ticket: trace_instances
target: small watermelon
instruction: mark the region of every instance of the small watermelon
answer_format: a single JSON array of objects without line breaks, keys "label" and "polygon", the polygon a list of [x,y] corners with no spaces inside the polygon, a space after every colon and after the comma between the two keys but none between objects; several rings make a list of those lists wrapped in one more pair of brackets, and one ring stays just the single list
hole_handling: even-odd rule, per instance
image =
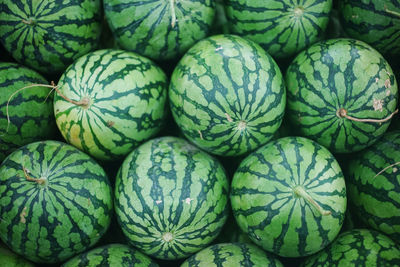
[{"label": "small watermelon", "polygon": [[45,78],[35,71],[21,65],[13,63],[0,62],[0,162],[10,153],[19,147],[35,141],[49,139],[53,138],[57,130],[53,113],[53,105],[51,97],[47,98],[50,93],[50,88],[39,86],[29,87],[34,84],[48,84]]},{"label": "small watermelon", "polygon": [[189,48],[195,43],[208,35],[215,15],[215,0],[202,0],[190,1],[168,0],[154,0],[150,1],[134,0],[103,0],[104,4],[105,16],[118,45],[123,49],[135,52],[155,60],[162,60],[173,59],[181,56]]},{"label": "small watermelon", "polygon": [[274,255],[267,253],[260,248],[252,244],[240,243],[220,243],[208,247],[188,258],[180,267],[252,267],[283,267],[284,265]]},{"label": "small watermelon", "polygon": [[233,35],[216,35],[200,41],[187,52],[178,64],[172,74],[169,90],[169,98],[173,117],[185,136],[196,145],[212,154],[228,156],[237,156],[253,150],[269,141],[281,124],[286,102],[286,94],[284,82],[279,68],[273,59],[258,45],[252,41]]},{"label": "small watermelon", "polygon": [[138,54],[121,50],[103,49],[85,55],[69,66],[59,80],[57,92],[54,97],[54,111],[57,125],[66,141],[99,160],[116,160],[124,157],[142,142],[152,137],[160,131],[163,126],[167,110],[167,79],[162,69],[150,60]]},{"label": "small watermelon", "polygon": [[86,154],[71,146],[57,141],[42,141],[29,144],[16,150],[7,157],[0,166],[0,239],[15,252],[34,262],[43,263],[51,263],[60,262],[93,246],[106,231],[110,223],[112,214],[112,190],[107,177],[101,166]]},{"label": "small watermelon", "polygon": [[387,129],[393,116],[397,112],[396,108],[398,100],[398,89],[396,80],[391,67],[381,54],[366,43],[354,39],[340,38],[327,40],[317,43],[299,54],[290,65],[286,73],[286,82],[288,94],[287,107],[288,118],[294,129],[298,129],[298,134],[314,140],[323,145],[335,153],[346,153],[359,151],[373,144]]},{"label": "small watermelon", "polygon": [[354,207],[353,211],[355,216],[369,227],[381,231],[395,240],[400,243],[400,131],[395,131],[386,133],[373,145],[364,150],[351,160],[348,170],[350,170],[346,178],[348,189],[348,197],[349,201]]},{"label": "small watermelon", "polygon": [[301,265],[303,267],[315,267],[319,266],[323,267],[352,266],[380,266],[388,266],[386,267],[400,266],[400,250],[398,245],[388,237],[376,231],[367,229],[354,229],[354,230],[343,232],[329,247],[305,260]]},{"label": "small watermelon", "polygon": [[400,0],[370,0],[366,1],[354,0],[341,0],[339,3],[340,17],[344,30],[348,36],[365,42],[369,44],[386,56],[389,60],[398,61],[398,55],[400,55]]},{"label": "small watermelon", "polygon": [[218,235],[228,216],[228,179],[222,166],[217,160],[181,138],[164,136],[146,142],[130,153],[124,161],[117,175],[115,189],[115,206],[117,218],[121,227],[129,242],[146,254],[161,259],[177,259],[186,257],[202,249],[212,242]]},{"label": "small watermelon", "polygon": [[96,48],[100,37],[102,13],[100,0],[49,0],[45,1],[23,0],[0,0],[0,41],[16,60],[24,65],[44,73],[60,73],[77,58]]},{"label": "small watermelon", "polygon": [[241,163],[235,173],[231,185],[230,198],[234,217],[237,221],[240,228],[247,233],[253,242],[268,251],[284,257],[299,257],[313,254],[327,246],[338,234],[344,221],[344,217],[346,209],[346,190],[344,177],[338,163],[334,157],[326,148],[311,140],[300,137],[285,137],[270,142],[247,156]]},{"label": "small watermelon", "polygon": [[321,39],[327,27],[332,6],[332,0],[311,0],[307,1],[299,0],[226,0],[226,13],[231,33],[239,35],[252,40],[259,44],[271,55],[276,58],[287,58],[295,55],[302,50]]},{"label": "small watermelon", "polygon": [[76,256],[64,263],[61,267],[94,267],[98,266],[105,267],[158,267],[159,265],[153,260],[147,256],[137,250],[130,247],[124,244],[113,243],[99,247],[93,249]]}]

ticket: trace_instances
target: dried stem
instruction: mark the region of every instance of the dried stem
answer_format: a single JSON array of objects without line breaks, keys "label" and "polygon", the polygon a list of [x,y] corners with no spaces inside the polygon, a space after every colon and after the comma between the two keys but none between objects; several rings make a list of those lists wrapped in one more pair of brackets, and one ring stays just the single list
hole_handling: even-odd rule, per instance
[{"label": "dried stem", "polygon": [[302,186],[296,186],[293,190],[296,195],[303,198],[310,204],[316,208],[322,216],[326,216],[331,214],[331,211],[327,211],[322,208],[304,189]]},{"label": "dried stem", "polygon": [[383,119],[362,119],[353,117],[347,114],[347,110],[343,108],[339,108],[341,109],[337,110],[336,115],[341,118],[346,118],[353,121],[360,122],[367,122],[380,123],[385,122],[391,119],[394,115],[398,113],[398,109],[397,109],[391,114],[387,117]]},{"label": "dried stem", "polygon": [[45,178],[41,178],[37,179],[32,177],[29,175],[29,171],[24,167],[22,167],[24,174],[25,178],[29,181],[32,181],[37,183],[41,185],[45,183],[46,181],[46,179]]},{"label": "dried stem", "polygon": [[395,166],[400,164],[400,162],[395,162],[397,163],[394,163],[386,167],[376,174],[374,177],[375,178],[384,172],[388,169]]},{"label": "dried stem", "polygon": [[171,17],[171,24],[172,28],[174,28],[176,23],[176,19],[175,6],[175,1],[177,0],[170,0]]},{"label": "dried stem", "polygon": [[397,17],[400,18],[400,12],[395,11],[388,9],[386,5],[384,7],[384,11],[389,14]]},{"label": "dried stem", "polygon": [[35,21],[31,18],[30,18],[26,20],[24,19],[22,19],[21,22],[28,25],[34,25],[35,23]]}]

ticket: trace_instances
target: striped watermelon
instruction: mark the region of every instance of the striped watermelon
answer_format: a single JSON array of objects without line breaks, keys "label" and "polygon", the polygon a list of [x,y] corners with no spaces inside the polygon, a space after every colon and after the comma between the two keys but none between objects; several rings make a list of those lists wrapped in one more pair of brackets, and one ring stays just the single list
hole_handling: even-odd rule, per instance
[{"label": "striped watermelon", "polygon": [[110,267],[155,267],[159,266],[156,262],[147,256],[140,252],[124,244],[114,243],[95,248],[76,256],[64,263],[61,267],[89,267],[93,266]]},{"label": "striped watermelon", "polygon": [[89,53],[80,58],[69,67],[61,77],[58,83],[58,92],[54,97],[54,109],[57,125],[66,141],[94,157],[103,160],[113,160],[122,158],[143,141],[157,134],[163,125],[167,108],[166,102],[167,94],[167,78],[163,71],[150,60],[134,53],[121,50],[104,49]]},{"label": "striped watermelon", "polygon": [[211,27],[215,14],[215,0],[177,1],[179,0],[154,0],[150,1],[134,0],[104,0],[104,4],[105,16],[117,42],[120,47],[127,50],[136,52],[147,57],[157,60],[173,59],[179,57],[190,47],[196,42],[204,38],[208,33]]},{"label": "striped watermelon", "polygon": [[29,144],[16,150],[5,159],[0,167],[0,239],[17,253],[35,262],[46,263],[53,263],[62,261],[89,248],[96,243],[105,232],[110,224],[112,213],[112,190],[106,175],[101,166],[88,156],[72,146],[56,141],[42,141]]},{"label": "striped watermelon", "polygon": [[310,255],[326,247],[338,234],[343,223],[346,206],[346,191],[344,178],[340,167],[336,160],[328,150],[314,141],[300,137],[285,137],[270,142],[247,156],[241,163],[234,175],[231,186],[230,198],[234,216],[242,230],[247,233],[252,241],[266,250],[284,257],[298,257]]},{"label": "striped watermelon", "polygon": [[163,136],[149,141],[141,145],[127,156],[118,172],[115,189],[115,206],[117,218],[122,229],[131,244],[147,254],[160,259],[176,259],[186,257],[208,245],[219,233],[228,216],[228,180],[222,165],[215,159],[186,141],[176,137]]},{"label": "striped watermelon", "polygon": [[349,173],[346,178],[348,189],[348,197],[350,202],[354,207],[355,216],[368,226],[384,233],[400,243],[400,142],[400,131],[395,131],[386,133],[375,144],[359,153],[350,163],[349,168]]},{"label": "striped watermelon", "polygon": [[102,13],[100,0],[49,0],[45,1],[23,0],[0,0],[0,41],[16,60],[22,64],[44,73],[61,73],[75,59],[83,55],[96,48],[100,37]]},{"label": "striped watermelon", "polygon": [[351,37],[368,43],[383,54],[390,60],[392,59],[395,63],[397,58],[400,54],[400,0],[370,0],[366,1],[354,0],[341,0],[339,8],[344,31]]},{"label": "striped watermelon", "polygon": [[279,127],[281,123],[286,102],[286,94],[284,82],[279,68],[273,59],[258,44],[235,35],[216,35],[200,41],[187,52],[178,64],[172,74],[169,90],[169,96],[172,115],[185,136],[196,145],[209,152],[218,155],[232,156],[246,153],[268,142]]},{"label": "striped watermelon", "polygon": [[1,243],[0,244],[0,266],[9,267],[34,267],[34,264],[25,259],[19,255],[18,255],[14,253]]},{"label": "striped watermelon", "polygon": [[355,229],[353,230],[344,232],[327,248],[305,260],[301,265],[303,267],[311,267],[322,266],[326,267],[347,266],[385,266],[389,267],[396,266],[400,266],[400,250],[398,245],[386,236],[376,231],[365,229]]},{"label": "striped watermelon", "polygon": [[40,87],[34,87],[22,89],[33,84],[47,84],[46,79],[38,73],[21,65],[13,63],[0,62],[0,157],[0,162],[16,148],[35,141],[53,138],[57,129],[54,121],[52,99],[45,100],[50,93],[50,88]]},{"label": "striped watermelon", "polygon": [[293,56],[305,48],[322,38],[322,36],[327,27],[332,6],[332,0],[311,0],[307,1],[299,0],[226,0],[226,12],[230,28],[230,32],[251,39],[259,44],[270,54],[276,58],[285,58]]},{"label": "striped watermelon", "polygon": [[204,249],[187,259],[180,267],[251,267],[255,266],[274,267],[283,267],[284,265],[274,256],[264,251],[255,245],[242,243],[220,243],[208,247]]},{"label": "striped watermelon", "polygon": [[358,40],[339,38],[320,42],[299,54],[290,65],[285,76],[288,93],[287,113],[288,118],[294,129],[298,129],[300,135],[310,138],[329,148],[333,152],[343,153],[358,151],[372,144],[385,132],[389,125],[391,117],[397,112],[396,107],[398,99],[398,89],[396,80],[392,70],[388,63],[377,51],[367,44]]}]

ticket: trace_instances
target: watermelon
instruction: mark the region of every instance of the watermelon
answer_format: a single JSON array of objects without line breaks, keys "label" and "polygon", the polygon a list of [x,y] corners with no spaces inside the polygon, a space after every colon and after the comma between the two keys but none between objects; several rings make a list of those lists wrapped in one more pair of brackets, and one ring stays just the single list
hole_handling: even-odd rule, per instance
[{"label": "watermelon", "polygon": [[173,59],[181,56],[190,47],[199,40],[203,39],[209,33],[215,14],[215,0],[177,1],[179,0],[155,0],[151,1],[133,0],[104,0],[104,6],[105,16],[118,45],[123,49],[135,52],[155,60],[162,60]]},{"label": "watermelon", "polygon": [[204,248],[217,237],[228,216],[228,180],[222,165],[214,158],[183,139],[176,137],[164,136],[147,141],[129,154],[123,162],[116,177],[115,194],[115,208],[118,221],[130,244],[139,249],[146,254],[156,258],[170,260],[184,258]]},{"label": "watermelon", "polygon": [[393,240],[377,231],[366,229],[355,229],[353,230],[344,232],[328,247],[322,251],[306,259],[301,265],[303,267],[322,266],[326,267],[335,266],[400,266],[400,250],[398,245]]},{"label": "watermelon", "polygon": [[400,54],[400,0],[371,0],[367,1],[353,0],[341,0],[339,3],[340,17],[344,30],[348,36],[365,42],[369,44],[386,56],[389,60],[393,59],[394,63]]},{"label": "watermelon", "polygon": [[184,262],[181,267],[246,267],[260,266],[267,267],[282,267],[284,266],[274,255],[267,253],[255,245],[243,243],[220,243],[208,247],[193,255]]},{"label": "watermelon", "polygon": [[338,163],[332,154],[325,148],[312,140],[301,137],[285,137],[270,142],[247,156],[240,164],[233,177],[231,186],[230,197],[233,214],[240,228],[247,233],[253,242],[268,251],[284,257],[298,257],[311,255],[327,246],[338,234],[344,221],[344,217],[346,209],[346,190],[344,176]]},{"label": "watermelon", "polygon": [[76,256],[64,263],[61,267],[93,267],[97,266],[108,267],[132,267],[136,266],[149,267],[155,267],[159,266],[156,262],[147,256],[140,252],[124,244],[114,243],[98,247],[93,249]]},{"label": "watermelon", "polygon": [[167,78],[162,69],[149,59],[132,52],[110,49],[102,49],[85,55],[70,65],[61,77],[57,85],[58,89],[54,97],[54,112],[58,128],[66,141],[99,160],[118,160],[124,157],[142,142],[156,135],[163,127],[167,109],[166,101],[167,97]]},{"label": "watermelon", "polygon": [[299,0],[226,0],[226,14],[230,28],[230,33],[239,35],[252,40],[259,44],[271,55],[276,58],[287,58],[295,55],[299,52],[322,38],[327,27],[332,6],[332,0],[311,0],[307,1]]},{"label": "watermelon", "polygon": [[0,244],[0,266],[11,267],[34,267],[34,264],[30,262],[22,257],[14,253],[1,243]]},{"label": "watermelon", "polygon": [[384,133],[383,137],[374,144],[361,152],[350,161],[349,170],[346,180],[348,187],[348,195],[349,201],[354,208],[353,211],[355,216],[361,220],[368,227],[381,231],[396,241],[400,242],[400,148],[400,130]]},{"label": "watermelon", "polygon": [[314,140],[323,145],[335,153],[347,153],[359,151],[373,144],[387,129],[393,116],[397,112],[398,90],[396,79],[390,66],[380,53],[364,42],[346,38],[339,38],[322,41],[312,46],[298,55],[289,66],[285,76],[288,94],[287,105],[288,120],[297,131],[297,134]]},{"label": "watermelon", "polygon": [[101,31],[101,27],[102,13],[100,0],[52,0],[44,1],[22,0],[0,0],[0,41],[8,52],[19,62],[24,65],[44,73],[60,73],[77,58],[96,48],[98,43]]},{"label": "watermelon", "polygon": [[41,141],[31,143],[16,150],[3,161],[0,167],[0,239],[15,252],[34,262],[41,263],[51,263],[60,262],[93,246],[106,231],[110,223],[113,211],[111,186],[105,173],[101,166],[86,154],[71,146],[57,141]]},{"label": "watermelon", "polygon": [[269,141],[281,124],[286,102],[286,94],[285,87],[281,72],[275,61],[258,45],[254,42],[235,35],[215,35],[200,41],[187,52],[175,68],[172,74],[169,90],[170,105],[174,119],[184,135],[192,142],[208,152],[216,155],[233,156],[241,155],[253,150]]},{"label": "watermelon", "polygon": [[6,156],[19,147],[35,141],[53,138],[57,130],[53,113],[53,106],[51,97],[47,99],[50,93],[50,88],[39,86],[35,86],[29,87],[33,84],[48,84],[45,78],[35,71],[21,65],[14,63],[0,62],[0,144],[0,163]]}]

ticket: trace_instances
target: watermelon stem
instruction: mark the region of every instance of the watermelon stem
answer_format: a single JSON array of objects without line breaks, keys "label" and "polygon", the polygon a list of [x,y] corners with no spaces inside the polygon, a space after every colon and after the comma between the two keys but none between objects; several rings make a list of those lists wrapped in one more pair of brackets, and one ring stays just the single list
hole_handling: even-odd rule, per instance
[{"label": "watermelon stem", "polygon": [[170,0],[171,17],[171,24],[172,28],[174,28],[176,23],[176,19],[175,6],[175,1],[177,0]]},{"label": "watermelon stem", "polygon": [[53,87],[53,88],[57,93],[59,95],[65,100],[70,103],[75,105],[80,106],[87,108],[89,105],[90,101],[88,97],[83,97],[81,100],[77,101],[71,99],[62,94],[58,89],[58,86],[55,85],[53,81],[51,83]]},{"label": "watermelon stem", "polygon": [[332,214],[331,213],[331,211],[327,211],[322,208],[305,190],[302,186],[298,185],[293,190],[296,195],[303,198],[304,199],[318,210],[320,214],[324,216]]},{"label": "watermelon stem", "polygon": [[388,9],[386,5],[384,5],[384,11],[389,14],[392,15],[396,16],[396,17],[400,18],[400,12],[398,12]]},{"label": "watermelon stem", "polygon": [[339,108],[341,109],[337,110],[336,115],[341,118],[347,118],[347,119],[359,122],[369,122],[380,123],[385,122],[391,119],[394,115],[398,113],[398,109],[397,109],[391,114],[387,117],[383,119],[362,119],[353,117],[347,114],[347,110],[343,108]]},{"label": "watermelon stem", "polygon": [[29,181],[33,181],[41,185],[43,185],[46,181],[46,179],[45,178],[41,178],[37,179],[30,176],[29,174],[29,170],[24,167],[22,167],[23,169],[24,174],[25,178]]},{"label": "watermelon stem", "polygon": [[34,25],[36,23],[34,19],[30,18],[26,20],[24,19],[22,19],[21,22],[28,25]]},{"label": "watermelon stem", "polygon": [[388,169],[395,166],[400,164],[400,162],[395,162],[397,163],[394,163],[386,167],[376,174],[374,177],[375,178],[384,172]]}]

